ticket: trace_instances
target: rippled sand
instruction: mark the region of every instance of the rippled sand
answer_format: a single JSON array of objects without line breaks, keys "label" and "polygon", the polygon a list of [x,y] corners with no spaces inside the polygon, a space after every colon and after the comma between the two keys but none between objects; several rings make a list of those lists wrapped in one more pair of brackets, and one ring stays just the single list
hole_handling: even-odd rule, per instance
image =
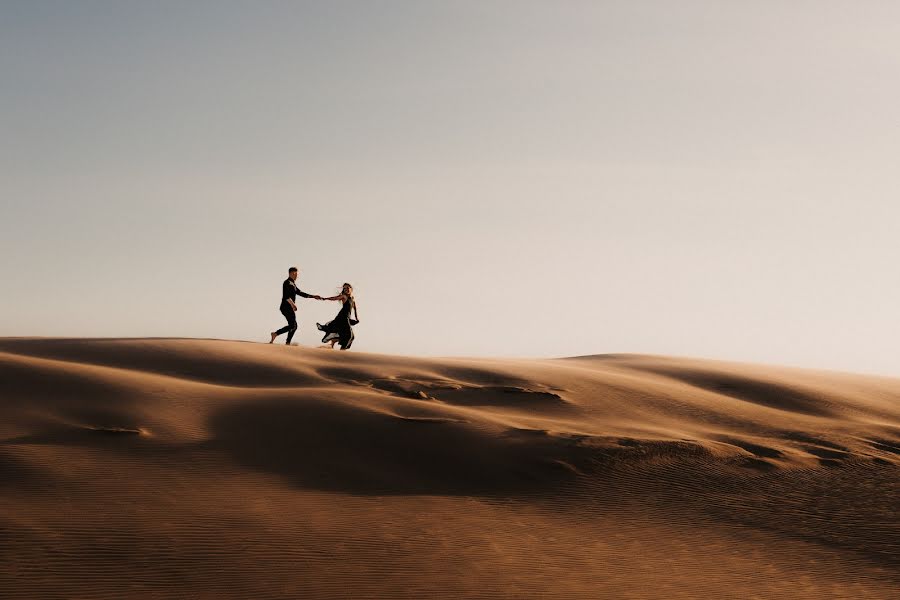
[{"label": "rippled sand", "polygon": [[136,339],[116,340],[0,339],[0,598],[898,598],[900,590],[900,379],[644,355],[609,355],[551,360],[424,359],[225,341]]}]

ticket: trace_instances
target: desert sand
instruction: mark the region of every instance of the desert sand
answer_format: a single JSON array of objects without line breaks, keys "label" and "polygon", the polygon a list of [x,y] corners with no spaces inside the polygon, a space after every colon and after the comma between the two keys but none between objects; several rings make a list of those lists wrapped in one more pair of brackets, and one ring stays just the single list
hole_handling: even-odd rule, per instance
[{"label": "desert sand", "polygon": [[5,339],[0,347],[0,598],[25,598],[899,598],[900,587],[900,379],[651,355],[603,355],[551,360],[425,359],[242,342],[170,339]]}]

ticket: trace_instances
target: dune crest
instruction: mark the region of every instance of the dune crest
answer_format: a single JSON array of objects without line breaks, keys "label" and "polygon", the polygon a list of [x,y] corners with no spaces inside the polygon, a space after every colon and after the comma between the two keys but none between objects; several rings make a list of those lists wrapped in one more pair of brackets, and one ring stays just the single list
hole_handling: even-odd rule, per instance
[{"label": "dune crest", "polygon": [[0,556],[0,588],[14,597],[112,597],[126,584],[126,597],[525,597],[566,598],[735,596],[788,597],[896,597],[900,592],[900,477],[900,379],[647,355],[603,355],[552,360],[426,359],[208,340],[130,339],[2,339],[0,343]]}]

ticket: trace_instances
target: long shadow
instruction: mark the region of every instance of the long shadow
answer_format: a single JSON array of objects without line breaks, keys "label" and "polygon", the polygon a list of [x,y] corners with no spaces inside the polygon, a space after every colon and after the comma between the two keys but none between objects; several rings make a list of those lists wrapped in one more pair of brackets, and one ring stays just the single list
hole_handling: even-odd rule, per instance
[{"label": "long shadow", "polygon": [[646,366],[640,365],[631,368],[672,378],[702,389],[734,398],[772,408],[818,416],[827,416],[833,413],[827,401],[807,392],[779,384],[712,370],[690,369],[679,367]]},{"label": "long shadow", "polygon": [[231,455],[234,460],[250,468],[280,475],[299,487],[366,495],[415,494],[488,495],[547,491],[572,478],[572,471],[565,466],[578,450],[555,438],[480,430],[469,423],[452,419],[398,417],[348,403],[313,399],[283,399],[234,405],[213,415],[209,424],[214,434],[213,445]]}]

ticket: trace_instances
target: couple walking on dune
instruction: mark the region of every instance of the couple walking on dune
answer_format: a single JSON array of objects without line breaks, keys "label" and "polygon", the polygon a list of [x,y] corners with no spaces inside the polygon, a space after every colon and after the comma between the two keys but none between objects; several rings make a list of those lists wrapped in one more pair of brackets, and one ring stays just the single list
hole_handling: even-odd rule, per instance
[{"label": "couple walking on dune", "polygon": [[[339,343],[342,350],[349,349],[354,339],[352,326],[358,323],[358,314],[352,287],[348,282],[343,284],[341,293],[332,297],[323,297],[306,293],[298,289],[296,281],[299,273],[297,267],[290,267],[289,276],[283,283],[281,304],[278,308],[287,321],[288,325],[270,333],[271,337],[270,344],[283,333],[287,333],[286,345],[292,345],[292,339],[298,328],[296,316],[297,309],[297,296],[327,301],[338,301],[342,303],[342,307],[335,318],[324,325],[317,323],[317,328],[325,333],[321,341],[333,348],[335,344]],[[354,319],[350,318],[351,309],[354,313]]]}]

